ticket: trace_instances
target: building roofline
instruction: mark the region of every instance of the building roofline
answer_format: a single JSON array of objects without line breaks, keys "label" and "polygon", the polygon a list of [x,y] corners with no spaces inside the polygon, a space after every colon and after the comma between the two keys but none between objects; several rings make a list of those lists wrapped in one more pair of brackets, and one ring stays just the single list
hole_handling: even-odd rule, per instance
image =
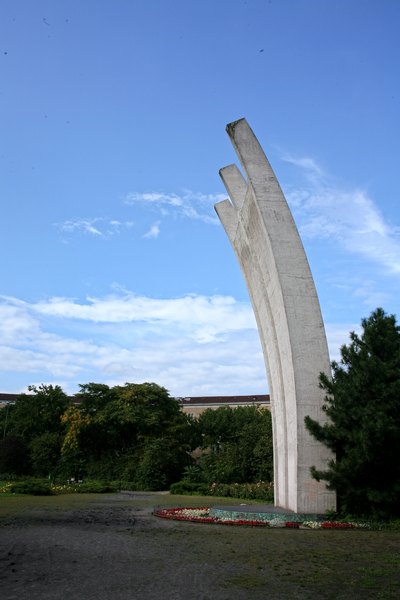
[{"label": "building roofline", "polygon": [[[258,394],[254,395],[224,396],[202,396],[180,397],[175,397],[176,401],[183,406],[210,406],[219,404],[223,405],[236,404],[270,404],[270,396],[267,394],[262,395]],[[0,403],[14,403],[20,395],[34,396],[34,394],[28,394],[22,393],[18,394],[10,393],[0,393]],[[80,403],[81,399],[79,396],[67,396],[71,403]]]}]

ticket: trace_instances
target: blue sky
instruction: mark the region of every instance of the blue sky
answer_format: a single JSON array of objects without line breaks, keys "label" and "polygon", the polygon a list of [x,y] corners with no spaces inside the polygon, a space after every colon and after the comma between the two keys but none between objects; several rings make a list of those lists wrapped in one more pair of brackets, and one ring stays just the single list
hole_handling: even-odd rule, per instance
[{"label": "blue sky", "polygon": [[226,124],[244,116],[257,135],[277,175],[292,210],[307,253],[319,295],[332,359],[338,357],[340,346],[377,305],[398,315],[400,273],[399,144],[400,73],[398,28],[400,5],[396,0],[173,0],[88,0],[82,1],[3,0],[0,5],[0,197],[1,201],[0,328],[0,389],[4,392],[24,392],[29,384],[58,383],[69,393],[78,392],[78,384],[91,381],[109,383],[155,381],[177,396],[266,393],[268,388],[260,345],[248,294],[233,252],[212,206],[227,196],[217,170],[237,160],[225,131]]}]

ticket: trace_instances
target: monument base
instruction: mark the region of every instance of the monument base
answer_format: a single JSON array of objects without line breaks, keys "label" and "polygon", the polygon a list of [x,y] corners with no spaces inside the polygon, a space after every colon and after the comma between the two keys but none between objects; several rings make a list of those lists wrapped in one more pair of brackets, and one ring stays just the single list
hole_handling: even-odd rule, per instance
[{"label": "monument base", "polygon": [[264,521],[268,522],[279,519],[279,520],[300,523],[307,521],[322,521],[326,520],[326,515],[319,514],[297,513],[270,504],[262,505],[249,505],[241,504],[239,505],[212,507],[209,512],[208,516],[224,520],[235,520]]}]

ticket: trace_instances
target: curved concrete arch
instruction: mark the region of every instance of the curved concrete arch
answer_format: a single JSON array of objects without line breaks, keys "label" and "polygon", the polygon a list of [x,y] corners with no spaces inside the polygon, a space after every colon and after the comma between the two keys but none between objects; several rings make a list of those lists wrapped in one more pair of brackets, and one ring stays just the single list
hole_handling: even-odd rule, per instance
[{"label": "curved concrete arch", "polygon": [[334,492],[327,490],[324,483],[315,481],[310,474],[310,467],[314,465],[322,470],[333,457],[329,450],[310,436],[304,425],[304,417],[308,415],[322,423],[327,419],[322,409],[323,393],[318,384],[319,372],[330,373],[329,356],[322,317],[315,287],[304,249],[291,213],[275,175],[258,141],[245,119],[227,125],[227,131],[241,163],[246,179],[234,164],[220,170],[220,174],[230,199],[216,204],[215,208],[235,252],[245,279],[256,318],[264,356],[269,383],[273,420],[275,505],[301,513],[322,513],[335,507],[336,499]]}]

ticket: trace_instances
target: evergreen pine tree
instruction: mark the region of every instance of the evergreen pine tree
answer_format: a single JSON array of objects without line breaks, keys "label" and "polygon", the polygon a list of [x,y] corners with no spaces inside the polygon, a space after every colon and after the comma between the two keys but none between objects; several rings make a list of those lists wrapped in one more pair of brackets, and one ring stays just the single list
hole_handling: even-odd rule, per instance
[{"label": "evergreen pine tree", "polygon": [[336,490],[340,510],[349,514],[382,517],[400,515],[400,330],[394,315],[388,315],[379,307],[369,318],[362,321],[363,332],[359,337],[354,331],[350,335],[351,343],[341,347],[341,361],[332,363],[332,379],[325,374],[320,374],[320,385],[326,392],[324,410],[331,421],[322,425],[309,417],[305,418],[306,426],[312,435],[331,449],[336,455],[336,459],[330,462],[326,471],[319,471],[312,467],[312,474],[318,480],[326,480],[329,488]]}]

